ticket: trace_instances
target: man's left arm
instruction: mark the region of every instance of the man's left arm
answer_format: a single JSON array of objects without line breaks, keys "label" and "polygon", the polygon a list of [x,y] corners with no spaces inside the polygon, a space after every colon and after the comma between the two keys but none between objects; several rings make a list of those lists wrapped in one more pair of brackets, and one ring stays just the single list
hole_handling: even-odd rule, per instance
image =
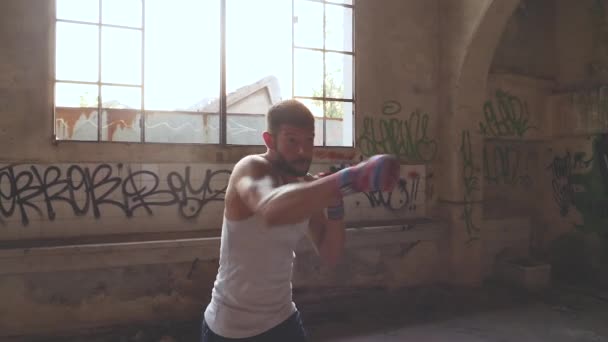
[{"label": "man's left arm", "polygon": [[338,198],[327,210],[327,217],[324,211],[320,211],[311,217],[309,228],[309,235],[317,253],[325,263],[332,267],[336,265],[340,258],[344,249],[345,237],[345,226],[343,218],[344,214],[342,198]]}]

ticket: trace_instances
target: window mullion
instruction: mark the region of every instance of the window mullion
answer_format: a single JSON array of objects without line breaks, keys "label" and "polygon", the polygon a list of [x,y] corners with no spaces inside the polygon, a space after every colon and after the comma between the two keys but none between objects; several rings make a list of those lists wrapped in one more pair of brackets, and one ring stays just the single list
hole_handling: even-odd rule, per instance
[{"label": "window mullion", "polygon": [[97,141],[100,142],[102,141],[102,106],[101,82],[102,76],[102,24],[102,6],[103,0],[99,0],[99,8],[98,37],[98,80],[97,84],[98,88],[98,103],[97,110],[98,108],[97,123],[98,126],[97,131]]},{"label": "window mullion", "polygon": [[220,141],[220,145],[227,145],[227,122],[226,75],[226,0],[221,0],[220,11],[220,93],[219,114],[220,130],[219,135]]},{"label": "window mullion", "polygon": [[145,132],[146,122],[145,100],[144,96],[145,96],[144,84],[145,80],[145,35],[146,28],[145,21],[145,0],[141,0],[141,10],[142,8],[141,17],[142,22],[141,33],[141,111],[140,128],[141,132],[140,137],[141,142],[144,143],[146,138]]},{"label": "window mullion", "polygon": [[326,91],[326,5],[327,4],[323,3],[323,53],[322,51],[323,57],[323,68],[322,89],[323,99],[322,104],[323,108],[323,146],[327,146],[326,139],[326,105],[327,99],[326,101],[327,96]]}]

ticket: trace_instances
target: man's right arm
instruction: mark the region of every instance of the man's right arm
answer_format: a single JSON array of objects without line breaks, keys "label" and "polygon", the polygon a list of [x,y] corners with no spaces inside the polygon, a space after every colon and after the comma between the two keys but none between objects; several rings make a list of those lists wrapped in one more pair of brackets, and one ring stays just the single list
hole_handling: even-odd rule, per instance
[{"label": "man's right arm", "polygon": [[265,161],[256,156],[246,158],[237,164],[233,170],[235,186],[238,195],[244,204],[253,212],[261,217],[268,226],[273,226],[300,222],[308,218],[314,213],[327,207],[336,198],[336,187],[328,182],[316,184],[311,184],[312,182],[293,183],[278,185],[271,176],[269,168]]},{"label": "man's right arm", "polygon": [[278,186],[274,183],[264,162],[252,157],[244,160],[235,165],[235,187],[240,197],[250,210],[256,214],[261,216],[268,226],[273,226],[300,222],[311,217],[315,213],[327,207],[335,200],[336,196],[347,195],[354,192],[369,191],[389,190],[396,184],[399,174],[399,165],[397,160],[388,156],[381,156],[359,164],[360,165],[342,170],[335,174],[309,182],[293,183]]}]

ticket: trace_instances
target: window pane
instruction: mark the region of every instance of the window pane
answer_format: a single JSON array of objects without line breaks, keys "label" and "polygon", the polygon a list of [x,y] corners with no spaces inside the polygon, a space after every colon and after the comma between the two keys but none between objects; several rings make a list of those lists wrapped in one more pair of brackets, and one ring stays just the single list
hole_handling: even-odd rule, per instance
[{"label": "window pane", "polygon": [[294,43],[296,46],[313,48],[323,48],[323,4],[314,2],[300,0],[296,0],[294,4],[294,16],[293,20],[294,24]]},{"label": "window pane", "polygon": [[102,78],[102,82],[139,85],[141,84],[141,65],[142,61],[141,52],[142,47],[141,42],[142,36],[141,31],[137,30],[108,27],[102,27],[102,62],[101,66]]},{"label": "window pane", "polygon": [[294,49],[294,88],[295,96],[314,97],[312,96],[321,97],[323,94],[323,52],[299,49]]},{"label": "window pane", "polygon": [[326,5],[326,37],[325,48],[331,50],[337,50],[341,51],[352,52],[352,47],[353,37],[352,33],[353,29],[352,21],[353,17],[353,12],[351,8],[334,5]]},{"label": "window pane", "polygon": [[98,85],[67,83],[57,82],[55,88],[55,107],[78,107],[97,108],[98,104],[97,102],[98,96]]},{"label": "window pane", "polygon": [[219,115],[215,113],[174,112],[153,112],[147,114],[145,124],[146,129],[145,136],[147,142],[184,143],[211,143],[215,144],[219,143]]},{"label": "window pane", "polygon": [[97,109],[89,108],[76,108],[56,107],[55,112],[55,126],[56,138],[59,140],[95,141],[98,139]]},{"label": "window pane", "polygon": [[83,81],[94,82],[98,81],[98,60],[98,41],[98,27],[93,25],[77,24],[58,22],[56,28],[56,78],[60,80]]},{"label": "window pane", "polygon": [[325,104],[325,110],[326,122],[325,126],[326,134],[326,146],[352,146],[353,142],[353,138],[352,134],[353,130],[353,106],[352,102],[326,101]]},{"label": "window pane", "polygon": [[266,130],[266,119],[264,114],[248,114],[228,113],[227,118],[227,143],[235,145],[263,145],[262,133]]},{"label": "window pane", "polygon": [[101,90],[102,106],[104,108],[138,109],[141,109],[141,89],[138,87],[107,86],[106,86],[102,86]]},{"label": "window pane", "polygon": [[303,99],[297,98],[297,100],[301,102],[312,112],[315,117],[315,131],[314,146],[323,146],[323,101],[316,101],[307,99]]},{"label": "window pane", "polygon": [[331,98],[339,98],[352,99],[353,94],[352,85],[353,84],[352,77],[352,72],[353,68],[351,55],[338,53],[326,53],[326,74],[325,85],[326,97]]},{"label": "window pane", "polygon": [[99,0],[56,0],[56,5],[57,19],[80,21],[86,22],[99,23]]},{"label": "window pane", "polygon": [[142,0],[103,0],[102,5],[102,23],[106,24],[135,27],[140,28],[142,25]]},{"label": "window pane", "polygon": [[101,90],[102,106],[104,108],[102,112],[102,140],[111,141],[118,141],[137,142],[141,141],[141,130],[140,125],[141,115],[140,111],[141,105],[141,89],[136,87],[102,86]]},{"label": "window pane", "polygon": [[[227,62],[226,72],[227,82],[227,143],[232,144],[264,144],[261,135],[265,128],[265,115],[269,107],[283,99],[291,98],[292,76],[292,67],[291,2],[270,0],[227,0],[226,36]],[[272,12],[266,9],[272,7]]]},{"label": "window pane", "polygon": [[145,108],[155,110],[186,110],[206,112],[218,110],[217,105],[211,110],[210,104],[219,97],[220,69],[220,35],[219,16],[220,12],[219,1],[182,0],[178,1],[154,0],[146,0],[145,69]]},{"label": "window pane", "polygon": [[102,141],[138,142],[141,141],[141,113],[139,110],[125,109],[104,109],[102,113]]}]

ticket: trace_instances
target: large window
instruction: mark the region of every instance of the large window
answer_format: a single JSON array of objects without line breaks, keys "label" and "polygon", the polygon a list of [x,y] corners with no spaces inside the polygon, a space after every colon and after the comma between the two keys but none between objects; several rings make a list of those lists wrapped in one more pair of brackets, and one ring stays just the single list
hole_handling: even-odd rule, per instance
[{"label": "large window", "polygon": [[270,106],[283,99],[295,98],[305,103],[316,116],[316,146],[353,146],[354,78],[353,0],[333,1],[295,0],[56,0],[55,109],[55,135],[57,140],[81,141],[195,143],[246,145],[262,144],[261,134],[265,128],[265,113]]}]

